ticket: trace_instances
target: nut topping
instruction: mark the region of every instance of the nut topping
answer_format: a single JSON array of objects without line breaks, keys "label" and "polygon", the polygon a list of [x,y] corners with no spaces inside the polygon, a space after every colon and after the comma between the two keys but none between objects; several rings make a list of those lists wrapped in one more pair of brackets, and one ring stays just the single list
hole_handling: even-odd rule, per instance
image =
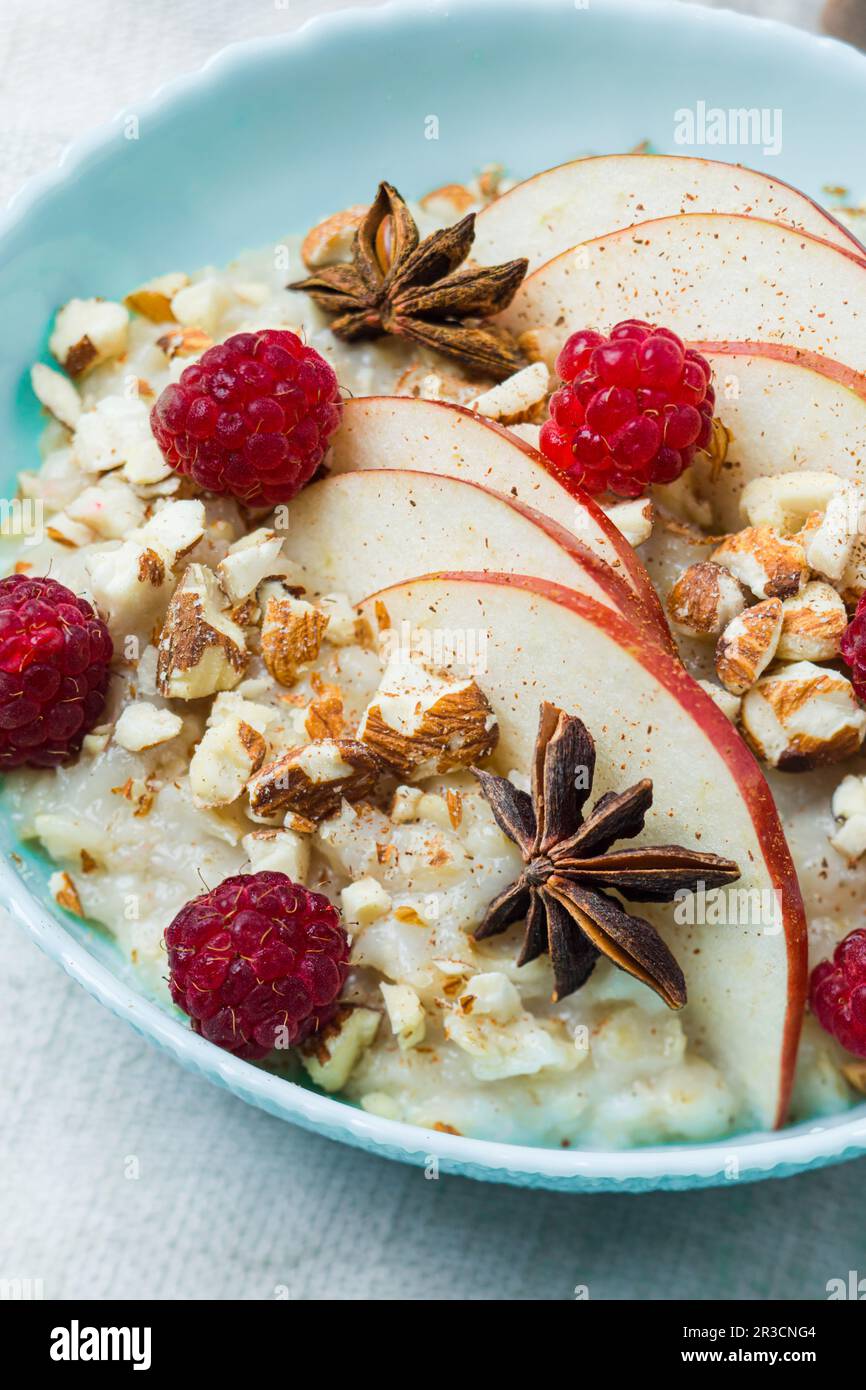
[{"label": "nut topping", "polygon": [[774,597],[745,610],[728,624],[718,642],[715,658],[716,672],[727,690],[734,695],[742,695],[752,686],[772,660],[778,645],[783,623],[783,604]]},{"label": "nut topping", "polygon": [[356,233],[368,211],[368,205],[353,205],[332,215],[313,227],[307,234],[301,246],[301,256],[308,271],[350,260]]},{"label": "nut topping", "polygon": [[745,486],[740,502],[741,509],[752,527],[769,527],[781,533],[797,532],[812,513],[825,511],[831,499],[844,486],[839,476],[831,472],[802,469],[776,475],[756,477]]},{"label": "nut topping", "polygon": [[325,739],[286,752],[263,768],[248,782],[248,790],[251,808],[256,815],[268,819],[292,813],[316,822],[335,814],[344,798],[351,802],[362,799],[371,793],[382,770],[379,760],[368,747],[354,739]]},{"label": "nut topping", "polygon": [[809,578],[808,566],[803,548],[796,539],[782,537],[768,525],[748,528],[726,538],[710,557],[712,561],[726,568],[759,598],[775,598],[785,599],[801,591]]},{"label": "nut topping", "polygon": [[471,401],[469,408],[486,417],[507,424],[518,422],[536,422],[543,420],[550,375],[546,365],[539,361],[523,368]]},{"label": "nut topping", "polygon": [[742,613],[746,606],[746,593],[740,581],[721,565],[706,561],[692,564],[679,576],[668,597],[666,607],[672,627],[681,634],[696,638],[713,640],[719,636],[732,620]]},{"label": "nut topping", "polygon": [[850,680],[836,671],[802,661],[782,667],[759,680],[743,698],[741,725],[747,740],[758,757],[783,771],[799,772],[842,761],[857,754],[866,734],[866,713],[858,704]]},{"label": "nut topping", "polygon": [[847,614],[841,598],[831,585],[818,581],[808,583],[801,594],[786,600],[783,606],[783,620],[777,655],[782,659],[818,661],[832,660],[839,656],[841,637],[847,625]]},{"label": "nut topping", "polygon": [[222,609],[224,601],[214,574],[203,565],[190,564],[169,603],[165,622],[159,641],[157,675],[157,689],[164,696],[190,700],[232,689],[242,679],[248,660],[244,632]]},{"label": "nut topping", "polygon": [[498,726],[487,699],[473,678],[462,680],[447,680],[431,674],[405,654],[398,652],[390,661],[378,690],[363,715],[357,735],[384,763],[404,777],[414,780],[472,765],[487,757],[495,748],[499,735]]},{"label": "nut topping", "polygon": [[174,272],[150,280],[126,296],[124,303],[127,308],[155,323],[172,322],[174,318],[171,302],[174,296],[188,284],[188,276],[182,272]]},{"label": "nut topping", "polygon": [[294,597],[289,587],[279,581],[263,585],[261,593],[263,612],[261,643],[262,656],[269,672],[279,684],[288,687],[295,683],[302,667],[316,660],[329,621],[328,616],[304,600]]},{"label": "nut topping", "polygon": [[128,310],[118,303],[97,299],[72,299],[58,312],[49,342],[49,350],[71,376],[77,376],[109,358],[119,356],[126,350],[129,318]]}]

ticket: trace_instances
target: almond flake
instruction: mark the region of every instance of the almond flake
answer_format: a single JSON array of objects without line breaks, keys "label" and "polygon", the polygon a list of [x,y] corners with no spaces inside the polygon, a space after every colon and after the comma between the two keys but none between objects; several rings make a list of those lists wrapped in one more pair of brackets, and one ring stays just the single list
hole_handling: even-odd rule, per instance
[{"label": "almond flake", "polygon": [[31,369],[31,383],[38,400],[52,416],[68,429],[74,430],[80,417],[82,409],[81,399],[75,386],[65,375],[42,363],[35,363]]},{"label": "almond flake", "polygon": [[393,915],[398,921],[415,926],[426,927],[427,924],[415,909],[408,905],[399,906],[393,910]]},{"label": "almond flake", "polygon": [[746,591],[738,579],[722,566],[704,560],[690,566],[680,574],[667,598],[666,609],[672,628],[683,635],[701,639],[715,640],[735,617],[743,612],[746,606]]},{"label": "almond flake", "polygon": [[58,312],[49,342],[49,350],[72,377],[79,375],[106,359],[119,356],[126,350],[129,319],[128,311],[121,304],[98,299],[72,299]]},{"label": "almond flake", "polygon": [[323,220],[308,232],[301,245],[301,256],[307,268],[313,270],[350,260],[357,231],[368,210],[368,205],[353,205]]},{"label": "almond flake", "polygon": [[341,1005],[335,1016],[308,1041],[301,1046],[300,1053],[302,1064],[314,1083],[329,1093],[342,1090],[363,1054],[373,1043],[381,1022],[381,1016],[377,1011],[349,1005]]}]

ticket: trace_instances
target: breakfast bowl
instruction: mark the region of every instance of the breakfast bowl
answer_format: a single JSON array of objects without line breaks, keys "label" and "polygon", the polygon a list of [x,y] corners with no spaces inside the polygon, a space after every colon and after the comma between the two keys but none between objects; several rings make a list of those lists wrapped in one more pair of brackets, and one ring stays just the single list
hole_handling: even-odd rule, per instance
[{"label": "breakfast bowl", "polygon": [[[509,4],[389,5],[319,18],[289,37],[236,46],[78,147],[17,197],[0,231],[0,276],[8,328],[0,375],[7,449],[8,564],[90,596],[71,624],[107,622],[115,656],[107,706],[101,675],[75,695],[92,710],[67,766],[11,770],[3,795],[3,895],[13,917],[88,992],[183,1065],[279,1118],[387,1157],[487,1180],[568,1191],[677,1189],[788,1174],[866,1153],[863,1068],[830,1006],[804,1016],[808,975],[858,923],[863,716],[838,650],[856,601],[854,542],[833,570],[831,519],[858,491],[866,335],[857,307],[866,260],[840,189],[858,172],[855,115],[866,106],[866,59],[839,44],[725,13],[657,3]],[[606,360],[672,351],[691,396],[640,487],[617,453],[562,472],[563,439],[543,423],[567,336],[627,320]],[[315,388],[318,412],[288,458],[304,488],[283,496],[263,444],[248,450],[256,485],[239,492],[219,449],[185,450],[177,421],[256,353],[295,392]],[[238,996],[217,1014],[200,999],[226,987],[225,939],[209,938],[214,894],[233,884],[235,917],[268,911],[249,886],[257,878],[316,956],[298,976],[319,1014],[284,1013],[288,1044]],[[796,682],[830,701],[836,722],[790,733],[777,693]],[[736,881],[752,917],[713,919],[708,896]],[[279,962],[260,956],[257,983],[283,987]],[[652,844],[611,851],[648,817]],[[351,930],[353,975],[348,966],[334,904]],[[641,903],[639,918],[597,886]],[[644,316],[670,330],[661,349]],[[212,427],[198,403],[199,440]]]}]

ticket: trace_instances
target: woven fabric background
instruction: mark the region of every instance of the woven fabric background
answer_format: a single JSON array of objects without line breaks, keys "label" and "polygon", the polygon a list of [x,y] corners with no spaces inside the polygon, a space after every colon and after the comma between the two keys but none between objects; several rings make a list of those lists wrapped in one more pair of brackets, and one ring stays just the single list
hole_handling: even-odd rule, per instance
[{"label": "woven fabric background", "polygon": [[[824,1298],[827,1280],[866,1269],[866,1232],[862,1218],[866,1161],[783,1182],[677,1195],[571,1197],[506,1189],[448,1178],[428,1182],[423,1174],[319,1140],[247,1107],[173,1066],[95,1004],[7,921],[0,929],[0,1277],[41,1279],[46,1297],[210,1299],[571,1299],[576,1286],[587,1285],[591,1298]],[[50,164],[67,142],[201,61],[228,41],[289,29],[322,5],[228,0],[100,0],[5,0],[0,21],[0,200],[9,197],[25,178]],[[817,27],[818,0],[746,0],[735,7]]]}]

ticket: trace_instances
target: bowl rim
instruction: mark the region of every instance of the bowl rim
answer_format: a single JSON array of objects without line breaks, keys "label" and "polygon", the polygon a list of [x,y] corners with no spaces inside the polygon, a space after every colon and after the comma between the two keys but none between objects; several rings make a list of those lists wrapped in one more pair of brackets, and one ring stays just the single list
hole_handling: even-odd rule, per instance
[{"label": "bowl rim", "polygon": [[[349,1103],[309,1089],[224,1052],[192,1033],[182,1021],[114,974],[35,897],[11,863],[0,858],[0,895],[14,921],[95,999],[181,1063],[248,1102],[315,1132],[416,1164],[440,1161],[446,1168],[475,1177],[579,1190],[583,1187],[629,1190],[709,1185],[734,1178],[747,1180],[791,1173],[866,1154],[866,1106],[779,1132],[759,1132],[706,1143],[679,1143],[621,1150],[547,1148],[453,1135],[370,1114]],[[291,51],[329,41],[332,35],[389,26],[393,20],[427,18],[438,11],[459,22],[461,11],[482,10],[487,0],[464,0],[459,11],[449,10],[448,0],[390,0],[313,15],[295,30],[232,43],[218,50],[200,67],[159,86],[147,100],[136,104],[137,112],[146,117],[204,91],[214,82],[283,48]],[[725,8],[694,8],[675,0],[604,0],[605,9],[615,16],[666,19],[724,32],[736,27],[747,37],[803,50],[827,52],[866,79],[866,56],[836,39],[799,30],[775,20],[744,15]],[[66,147],[54,165],[25,181],[0,217],[0,258],[3,237],[113,142],[126,112],[122,111]],[[563,0],[531,0],[533,9],[562,10],[572,7]],[[529,0],[499,0],[499,11],[526,12]]]}]

